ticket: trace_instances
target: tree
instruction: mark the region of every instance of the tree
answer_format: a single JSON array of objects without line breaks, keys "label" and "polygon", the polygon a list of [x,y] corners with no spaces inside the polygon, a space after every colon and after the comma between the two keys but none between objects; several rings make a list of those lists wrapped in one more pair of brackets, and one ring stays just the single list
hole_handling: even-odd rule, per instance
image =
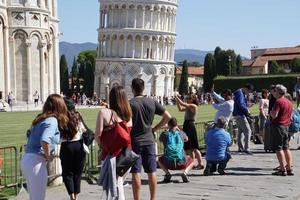
[{"label": "tree", "polygon": [[181,77],[179,87],[179,94],[184,95],[188,94],[188,67],[187,62],[185,59],[183,63]]},{"label": "tree", "polygon": [[213,84],[213,80],[215,76],[214,71],[214,70],[216,63],[214,56],[210,53],[206,55],[204,63],[204,78],[203,82],[204,82],[203,86],[204,92],[210,92],[212,88]]},{"label": "tree", "polygon": [[300,72],[300,59],[298,58],[294,58],[290,63],[290,67],[293,73],[294,72]]},{"label": "tree", "polygon": [[224,64],[222,60],[222,59],[224,52],[218,45],[215,49],[214,54],[214,58],[216,63],[215,70],[216,75],[222,75],[224,74],[223,69],[223,64]]},{"label": "tree", "polygon": [[62,55],[60,59],[60,86],[61,90],[65,95],[69,95],[69,77],[68,66],[65,55]]},{"label": "tree", "polygon": [[276,62],[278,61],[271,61],[269,64],[269,73],[271,74],[275,74],[284,73],[284,71],[282,67],[283,66],[281,66]]},{"label": "tree", "polygon": [[92,97],[94,90],[94,85],[95,67],[95,60],[97,55],[97,51],[95,50],[87,50],[79,53],[77,61],[83,73],[82,77],[83,81],[83,90],[86,94],[88,97]]},{"label": "tree", "polygon": [[242,73],[242,59],[240,55],[238,55],[236,59],[236,74],[238,74],[238,75]]},{"label": "tree", "polygon": [[72,86],[71,91],[72,93],[77,92],[79,92],[80,88],[78,88],[78,70],[77,63],[75,58],[74,56],[73,63],[71,71],[71,88]]}]

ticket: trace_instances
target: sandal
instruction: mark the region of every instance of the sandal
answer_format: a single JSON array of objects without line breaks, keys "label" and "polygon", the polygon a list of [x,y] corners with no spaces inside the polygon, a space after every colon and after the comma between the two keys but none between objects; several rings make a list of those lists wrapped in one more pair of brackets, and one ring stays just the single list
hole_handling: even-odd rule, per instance
[{"label": "sandal", "polygon": [[293,170],[287,170],[286,173],[288,176],[294,176]]},{"label": "sandal", "polygon": [[193,169],[200,169],[198,170],[204,169],[204,165],[199,164],[199,165],[193,167]]},{"label": "sandal", "polygon": [[272,173],[272,175],[279,176],[286,176],[286,174],[287,176],[286,171],[279,170],[277,171]]},{"label": "sandal", "polygon": [[277,171],[281,169],[279,165],[278,167],[274,168],[273,167],[273,171]]}]

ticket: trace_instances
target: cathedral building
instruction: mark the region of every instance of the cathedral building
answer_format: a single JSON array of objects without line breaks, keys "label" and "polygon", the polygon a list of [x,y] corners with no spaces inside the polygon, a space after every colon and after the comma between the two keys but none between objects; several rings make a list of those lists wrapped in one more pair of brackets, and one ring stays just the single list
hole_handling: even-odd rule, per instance
[{"label": "cathedral building", "polygon": [[124,86],[129,96],[132,97],[131,86],[131,82],[133,78],[140,77],[145,81],[145,95],[168,96],[173,95],[175,66],[174,57],[176,33],[176,24],[177,0],[99,0],[100,4],[100,20],[98,32],[98,56],[96,61],[95,78],[95,92],[102,98],[107,98],[109,90],[116,84]]},{"label": "cathedral building", "polygon": [[13,92],[14,97],[17,102],[32,102],[35,91],[38,91],[39,95],[41,101],[45,101],[48,95],[52,93],[60,93],[59,62],[58,28],[57,5],[57,0],[0,0],[0,92],[3,98],[9,94],[7,93]]}]

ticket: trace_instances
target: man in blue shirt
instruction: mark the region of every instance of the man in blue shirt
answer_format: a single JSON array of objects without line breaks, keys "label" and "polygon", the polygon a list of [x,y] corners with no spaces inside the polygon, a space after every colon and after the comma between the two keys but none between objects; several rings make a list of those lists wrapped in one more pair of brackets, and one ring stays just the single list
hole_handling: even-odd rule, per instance
[{"label": "man in blue shirt", "polygon": [[[204,171],[204,175],[206,176],[210,175],[217,170],[219,174],[224,175],[225,173],[224,169],[225,170],[227,163],[231,157],[228,148],[231,144],[231,137],[229,133],[224,129],[226,125],[226,118],[224,117],[219,117],[216,125],[214,129],[209,130],[206,136],[205,142],[207,147],[206,154],[206,167]],[[218,169],[217,167],[218,164]]]},{"label": "man in blue shirt", "polygon": [[[238,129],[238,135],[237,139],[238,145],[238,151],[240,152],[244,152],[249,155],[253,155],[252,154],[250,150],[250,140],[252,132],[251,129],[250,125],[247,119],[247,117],[251,116],[247,106],[247,101],[246,97],[249,93],[253,91],[253,85],[248,83],[243,86],[245,87],[239,89],[234,92],[234,106],[233,115],[235,118]],[[244,136],[244,145],[242,142],[242,133]]]}]

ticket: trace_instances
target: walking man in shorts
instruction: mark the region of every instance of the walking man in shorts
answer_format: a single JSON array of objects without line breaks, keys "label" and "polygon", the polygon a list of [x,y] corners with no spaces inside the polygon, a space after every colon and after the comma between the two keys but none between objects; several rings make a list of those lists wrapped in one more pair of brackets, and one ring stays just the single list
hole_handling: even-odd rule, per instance
[{"label": "walking man in shorts", "polygon": [[[148,175],[149,184],[150,192],[150,200],[156,200],[156,190],[157,186],[156,171],[157,167],[156,165],[156,161],[155,142],[154,133],[167,123],[171,117],[168,111],[167,111],[156,101],[143,95],[145,85],[143,80],[139,78],[132,79],[132,91],[135,97],[130,100],[133,116],[132,121],[133,124],[131,134],[132,148],[134,152],[140,155],[140,157],[132,168],[131,170],[132,176],[132,185],[134,200],[140,200],[141,181],[140,172],[143,165],[144,170]],[[161,120],[156,126],[152,127],[152,124],[155,114],[162,116]]]},{"label": "walking man in shorts", "polygon": [[289,135],[288,130],[291,123],[291,117],[293,109],[292,102],[287,99],[283,96],[286,94],[287,90],[283,85],[276,85],[274,93],[274,97],[276,98],[276,101],[270,115],[272,118],[271,124],[272,142],[272,148],[276,151],[276,155],[280,165],[278,171],[274,172],[272,175],[286,176],[287,175],[293,176],[292,167],[291,169],[292,163],[292,156],[289,147]]}]

